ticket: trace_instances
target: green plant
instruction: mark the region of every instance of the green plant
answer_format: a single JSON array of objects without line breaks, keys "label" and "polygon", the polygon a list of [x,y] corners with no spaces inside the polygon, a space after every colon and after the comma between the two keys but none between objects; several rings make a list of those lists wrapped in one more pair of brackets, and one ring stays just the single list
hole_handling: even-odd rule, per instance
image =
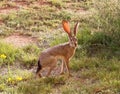
[{"label": "green plant", "polygon": [[13,2],[5,1],[1,1],[0,6],[0,8],[4,8],[3,9],[7,7],[16,7],[15,3]]},{"label": "green plant", "polygon": [[40,53],[40,50],[37,46],[33,45],[30,45],[26,46],[23,48],[19,50],[19,54],[21,56],[17,59],[21,62],[21,64],[27,67],[32,67],[32,66],[37,64],[37,60]]},{"label": "green plant", "polygon": [[65,79],[63,77],[59,77],[55,78],[56,77],[52,77],[48,78],[43,78],[35,80],[33,80],[33,79],[26,82],[24,82],[20,84],[19,85],[18,90],[17,91],[23,94],[29,93],[33,93],[38,94],[41,92],[42,94],[51,93],[52,93],[52,87],[56,87],[55,86],[60,84],[61,85],[65,83]]},{"label": "green plant", "polygon": [[3,65],[7,64],[8,63],[13,64],[18,54],[17,52],[19,51],[15,48],[13,48],[15,47],[9,44],[3,43],[5,42],[0,42],[0,47],[1,45],[0,50],[0,54],[4,54],[1,56],[4,57],[4,61],[3,58],[0,58],[0,64]]},{"label": "green plant", "polygon": [[15,31],[11,28],[7,27],[4,25],[0,25],[1,30],[0,31],[0,36],[7,36],[13,33]]},{"label": "green plant", "polygon": [[[119,49],[120,44],[119,37],[120,39],[120,34],[119,29],[120,29],[119,25],[120,25],[119,12],[120,8],[117,0],[114,0],[114,3],[112,4],[113,1],[104,1],[100,0],[102,1],[95,1],[94,4],[96,11],[96,15],[94,15],[92,19],[91,16],[89,21],[87,21],[88,24],[86,29],[86,26],[82,27],[85,29],[81,29],[81,34],[78,38],[79,45],[82,45],[80,51],[78,48],[78,53],[80,53],[81,49],[84,49],[88,51],[88,53],[87,53],[89,56],[94,54],[101,53],[101,56],[105,56],[109,58],[111,58],[115,56],[119,58],[118,56],[120,52],[120,47]],[[109,54],[103,52],[107,51]],[[100,54],[99,55],[100,57]]]},{"label": "green plant", "polygon": [[0,92],[4,91],[5,89],[5,84],[0,84]]},{"label": "green plant", "polygon": [[48,1],[52,3],[51,4],[59,8],[61,8],[63,5],[63,1],[61,0],[57,1],[59,0],[50,0]]},{"label": "green plant", "polygon": [[65,37],[66,36],[63,36],[59,37],[54,37],[54,41],[51,42],[51,46],[58,45],[58,44],[67,42],[68,40],[67,36]]},{"label": "green plant", "polygon": [[97,37],[100,37],[101,36],[101,40],[103,35],[103,37],[104,37],[102,41],[103,42],[108,45],[108,47],[115,49],[119,48],[120,44],[119,37],[120,39],[119,35],[120,37],[120,17],[119,19],[120,12],[119,14],[120,8],[119,1],[115,0],[109,0],[111,1],[104,0],[106,1],[101,1],[97,2],[97,1],[93,4],[95,4],[95,8],[97,11],[96,15],[94,16],[94,20],[91,21],[92,25],[91,23],[91,26],[94,26],[95,30],[99,33],[96,35],[101,34],[100,36]]},{"label": "green plant", "polygon": [[23,54],[23,56],[21,56],[22,60],[21,61],[22,65],[28,67],[28,68],[32,67],[32,66],[37,64],[37,61],[38,57],[34,55],[36,54]]},{"label": "green plant", "polygon": [[10,73],[8,72],[4,74],[6,75],[2,75],[2,77],[0,73],[0,92],[5,93],[9,93],[16,92],[17,87],[16,89],[14,88],[18,86],[18,84],[24,81],[29,80],[33,77],[33,74],[29,71],[24,69],[20,70],[22,69],[14,69],[10,68],[9,71],[10,69]]}]

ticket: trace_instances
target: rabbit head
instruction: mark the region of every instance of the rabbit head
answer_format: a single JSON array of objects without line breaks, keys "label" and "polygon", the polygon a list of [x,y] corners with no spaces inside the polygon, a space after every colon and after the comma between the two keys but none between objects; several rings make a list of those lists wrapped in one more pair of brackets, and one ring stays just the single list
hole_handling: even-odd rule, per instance
[{"label": "rabbit head", "polygon": [[78,22],[75,24],[74,29],[72,32],[70,29],[69,22],[65,20],[63,20],[62,23],[64,31],[68,34],[70,46],[73,47],[77,47],[78,42],[76,36],[79,24]]}]

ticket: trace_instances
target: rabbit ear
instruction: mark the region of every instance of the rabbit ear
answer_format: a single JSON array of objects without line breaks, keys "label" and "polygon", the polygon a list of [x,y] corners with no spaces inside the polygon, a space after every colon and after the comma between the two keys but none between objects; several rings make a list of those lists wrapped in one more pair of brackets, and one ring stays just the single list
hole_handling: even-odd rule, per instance
[{"label": "rabbit ear", "polygon": [[77,29],[78,31],[79,22],[77,22],[74,28],[74,34],[76,37]]},{"label": "rabbit ear", "polygon": [[68,35],[71,35],[70,26],[69,27],[69,22],[65,20],[63,20],[62,23],[64,31],[68,33]]}]

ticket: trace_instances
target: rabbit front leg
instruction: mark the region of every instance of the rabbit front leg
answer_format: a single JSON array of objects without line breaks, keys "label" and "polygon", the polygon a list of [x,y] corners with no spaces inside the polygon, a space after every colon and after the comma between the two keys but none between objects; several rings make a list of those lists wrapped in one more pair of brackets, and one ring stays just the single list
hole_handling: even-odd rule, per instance
[{"label": "rabbit front leg", "polygon": [[61,68],[60,75],[64,74],[64,72],[65,62],[62,58],[62,61]]},{"label": "rabbit front leg", "polygon": [[68,74],[69,77],[73,77],[72,76],[70,73],[69,61],[71,61],[69,59],[65,59],[65,62]]}]

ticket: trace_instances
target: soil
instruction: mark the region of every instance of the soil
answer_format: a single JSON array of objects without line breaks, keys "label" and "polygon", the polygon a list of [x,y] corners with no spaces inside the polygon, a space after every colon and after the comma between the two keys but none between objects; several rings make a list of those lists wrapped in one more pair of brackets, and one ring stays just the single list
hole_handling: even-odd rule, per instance
[{"label": "soil", "polygon": [[4,7],[1,7],[0,10],[0,14],[5,14],[9,13],[13,11],[19,10],[20,7],[22,6],[22,7],[26,5],[26,2],[25,1],[21,1],[17,2],[19,1],[14,1],[15,5],[16,6],[11,6],[8,4],[4,5]]},{"label": "soil", "polygon": [[15,33],[9,36],[4,38],[3,41],[10,44],[14,45],[16,47],[21,47],[31,44],[36,44],[37,43],[37,39],[33,37],[25,35],[22,35],[18,33]]}]

